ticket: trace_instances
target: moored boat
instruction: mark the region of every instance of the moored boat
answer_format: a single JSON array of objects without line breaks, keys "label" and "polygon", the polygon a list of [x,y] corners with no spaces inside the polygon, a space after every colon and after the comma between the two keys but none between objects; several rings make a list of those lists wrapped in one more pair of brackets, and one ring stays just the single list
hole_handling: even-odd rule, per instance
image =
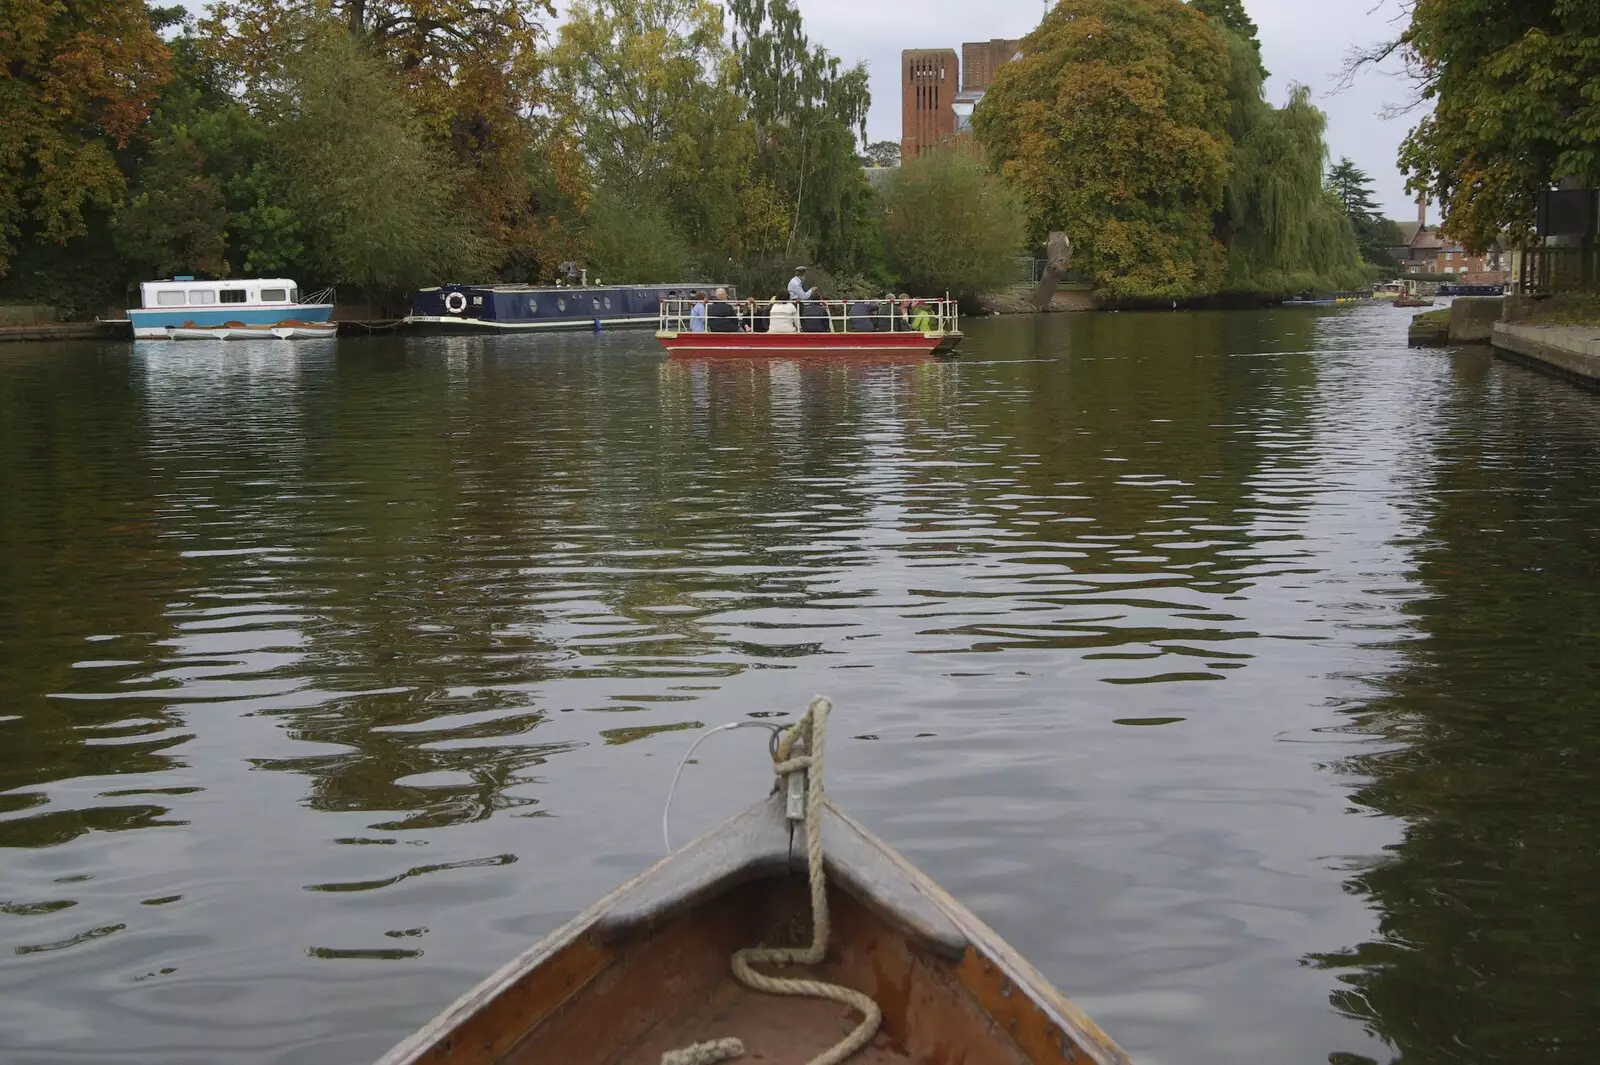
[{"label": "moored boat", "polygon": [[1434,299],[1430,297],[1421,297],[1408,293],[1403,293],[1394,299],[1393,306],[1400,308],[1413,308],[1430,307],[1434,305]]},{"label": "moored boat", "polygon": [[963,338],[955,300],[932,299],[899,301],[809,301],[798,307],[784,301],[746,301],[741,304],[725,304],[722,316],[709,311],[705,330],[695,330],[692,300],[663,300],[655,337],[674,357],[780,357],[916,355],[927,356],[951,353]]},{"label": "moored boat", "polygon": [[456,334],[474,334],[655,326],[664,300],[688,299],[695,291],[715,292],[716,285],[684,282],[625,286],[580,285],[547,287],[520,285],[469,285],[451,284],[420,290],[413,295],[411,313],[399,323],[405,329]]},{"label": "moored boat", "polygon": [[[136,339],[233,339],[232,332],[247,330],[241,336],[271,335],[283,339],[299,339],[333,334],[331,288],[301,300],[297,284],[291,279],[246,279],[200,280],[181,275],[167,280],[141,283],[141,307],[128,312]],[[285,329],[287,333],[271,333],[273,329]]]},{"label": "moored boat", "polygon": [[971,1065],[1129,1065],[1125,1053],[999,936],[903,858],[823,797],[821,779],[827,701],[820,698],[774,746],[774,770],[784,786],[606,896],[465,995],[383,1058],[379,1065],[661,1065],[739,1060],[787,1065],[828,1060],[854,1065],[967,1062]]}]

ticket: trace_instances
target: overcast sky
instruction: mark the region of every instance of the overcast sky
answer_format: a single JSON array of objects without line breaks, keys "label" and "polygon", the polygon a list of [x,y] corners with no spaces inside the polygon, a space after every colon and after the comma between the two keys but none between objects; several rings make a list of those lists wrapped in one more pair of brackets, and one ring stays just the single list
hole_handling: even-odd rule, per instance
[{"label": "overcast sky", "polygon": [[[1394,0],[1244,0],[1247,9],[1259,28],[1265,66],[1273,73],[1266,88],[1271,101],[1281,105],[1292,81],[1309,85],[1318,106],[1330,116],[1326,138],[1333,159],[1347,155],[1374,178],[1376,197],[1389,216],[1403,221],[1417,216],[1414,198],[1406,194],[1395,160],[1398,146],[1418,117],[1414,114],[1386,121],[1378,113],[1387,105],[1409,100],[1408,84],[1392,76],[1369,70],[1351,88],[1335,94],[1336,76],[1351,45],[1367,45],[1396,35]],[[899,140],[899,58],[901,49],[951,47],[959,52],[961,42],[1025,36],[1038,22],[1046,7],[1039,0],[809,0],[798,0],[810,36],[850,62],[865,61],[870,69],[873,100],[868,133],[873,140]]]}]

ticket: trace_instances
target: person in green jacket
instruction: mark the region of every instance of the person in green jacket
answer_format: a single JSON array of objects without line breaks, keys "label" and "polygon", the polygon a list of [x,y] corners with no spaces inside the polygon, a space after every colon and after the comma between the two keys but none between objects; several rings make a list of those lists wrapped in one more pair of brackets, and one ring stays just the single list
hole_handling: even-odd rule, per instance
[{"label": "person in green jacket", "polygon": [[913,305],[910,322],[913,331],[924,332],[935,331],[938,327],[936,320],[922,301],[916,301]]}]

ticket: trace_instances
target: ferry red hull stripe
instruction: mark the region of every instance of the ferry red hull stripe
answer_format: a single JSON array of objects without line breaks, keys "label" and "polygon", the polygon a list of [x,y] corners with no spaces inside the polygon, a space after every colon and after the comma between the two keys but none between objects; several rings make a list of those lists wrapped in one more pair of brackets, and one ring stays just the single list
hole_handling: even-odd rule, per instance
[{"label": "ferry red hull stripe", "polygon": [[717,356],[790,357],[810,355],[835,355],[930,354],[951,349],[960,338],[960,333],[927,334],[915,332],[876,333],[747,333],[663,332],[656,333],[659,342],[673,355],[696,356]]}]

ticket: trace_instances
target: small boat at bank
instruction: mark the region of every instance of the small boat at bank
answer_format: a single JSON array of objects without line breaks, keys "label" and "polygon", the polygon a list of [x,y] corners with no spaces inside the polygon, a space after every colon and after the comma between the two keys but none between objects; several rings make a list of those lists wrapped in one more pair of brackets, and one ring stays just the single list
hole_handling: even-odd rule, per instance
[{"label": "small boat at bank", "polygon": [[196,281],[193,277],[179,276],[167,280],[141,283],[141,307],[128,311],[135,339],[236,339],[265,336],[278,339],[304,339],[334,335],[336,328],[330,321],[333,308],[331,288],[310,296],[302,303],[296,282],[291,279],[236,279]]},{"label": "small boat at bank", "polygon": [[1434,305],[1434,299],[1430,297],[1420,297],[1407,293],[1403,293],[1394,299],[1393,306],[1400,308],[1413,308],[1430,307]]},{"label": "small boat at bank", "polygon": [[740,1060],[767,1065],[804,1065],[833,1048],[844,1048],[843,1065],[1130,1065],[1127,1055],[1015,950],[940,887],[823,797],[820,780],[826,700],[818,699],[800,722],[773,745],[781,788],[615,890],[469,992],[380,1060],[381,1065],[698,1065]]},{"label": "small boat at bank", "polygon": [[[673,356],[692,357],[936,356],[951,353],[964,337],[959,328],[959,313],[955,300],[932,299],[904,301],[809,301],[796,310],[791,329],[774,328],[788,316],[773,314],[775,301],[749,301],[731,306],[735,312],[732,316],[710,316],[706,331],[692,330],[692,300],[663,300],[655,337]],[[779,310],[794,305],[778,302]]]}]

